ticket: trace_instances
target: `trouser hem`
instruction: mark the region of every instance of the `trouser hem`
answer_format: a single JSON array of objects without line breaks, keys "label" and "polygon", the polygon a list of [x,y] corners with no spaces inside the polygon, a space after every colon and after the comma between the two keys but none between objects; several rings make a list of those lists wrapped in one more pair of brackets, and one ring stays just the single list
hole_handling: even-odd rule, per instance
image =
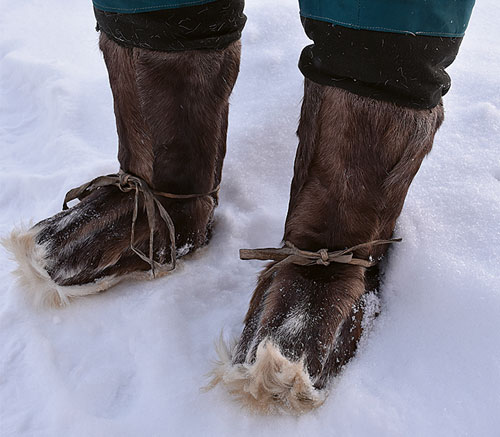
[{"label": "trouser hem", "polygon": [[133,14],[126,14],[104,11],[94,8],[97,24],[97,29],[105,33],[111,39],[124,47],[137,47],[145,49],[161,51],[177,51],[211,49],[224,49],[241,37],[241,33],[246,21],[246,17],[243,13],[244,0],[216,0],[216,1],[200,5]]}]

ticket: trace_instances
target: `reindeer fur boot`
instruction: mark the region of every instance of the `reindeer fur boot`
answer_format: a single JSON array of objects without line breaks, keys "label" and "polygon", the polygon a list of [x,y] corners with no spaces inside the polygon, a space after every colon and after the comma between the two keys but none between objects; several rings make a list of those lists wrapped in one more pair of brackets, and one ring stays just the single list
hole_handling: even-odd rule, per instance
[{"label": "reindeer fur boot", "polygon": [[175,267],[175,259],[207,243],[221,177],[222,164],[225,153],[229,97],[239,70],[240,44],[238,40],[222,50],[196,50],[176,52],[164,52],[122,47],[101,32],[100,43],[108,71],[113,95],[119,142],[120,173],[99,178],[69,192],[65,202],[77,198],[81,200],[78,204],[42,221],[27,231],[13,231],[6,243],[19,263],[18,273],[24,285],[31,290],[36,302],[60,305],[67,303],[70,298],[103,291],[126,277],[150,277],[163,275]]},{"label": "reindeer fur boot", "polygon": [[300,413],[321,405],[330,380],[354,354],[362,331],[362,297],[372,286],[373,266],[385,253],[404,202],[407,191],[425,156],[431,149],[435,133],[444,118],[442,104],[430,110],[410,109],[356,95],[338,88],[319,85],[306,79],[300,124],[298,130],[299,142],[284,237],[285,247],[278,249],[242,250],[242,258],[273,259],[261,274],[246,317],[243,333],[234,349],[221,348],[219,365],[214,371],[213,385],[221,382],[238,399],[253,409],[264,412],[284,410]]}]

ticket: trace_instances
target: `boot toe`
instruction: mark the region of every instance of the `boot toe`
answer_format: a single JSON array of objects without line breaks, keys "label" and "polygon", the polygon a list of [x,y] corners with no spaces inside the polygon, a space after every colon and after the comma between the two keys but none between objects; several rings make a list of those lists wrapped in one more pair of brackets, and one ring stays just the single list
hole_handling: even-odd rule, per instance
[{"label": "boot toe", "polygon": [[218,348],[219,361],[213,375],[212,385],[222,383],[233,397],[252,410],[265,413],[284,412],[300,414],[318,407],[323,403],[331,380],[353,356],[362,331],[361,324],[363,317],[362,297],[365,292],[363,269],[357,266],[334,265],[327,267],[308,267],[290,265],[280,268],[270,279],[263,273],[254,294],[240,339],[232,351],[227,346]]},{"label": "boot toe", "polygon": [[[125,193],[114,187],[103,187],[94,192],[73,207],[40,222],[29,230],[23,229],[16,230],[3,242],[18,263],[17,274],[22,285],[29,290],[33,302],[38,306],[64,306],[74,298],[102,292],[126,278],[147,279],[164,275],[167,270],[157,269],[153,272],[150,264],[140,257],[131,247],[131,230],[134,201],[133,193]],[[169,208],[177,230],[178,244],[187,249],[177,252],[176,259],[199,247],[206,230],[212,211],[198,208],[206,217],[197,216],[196,224],[191,223],[188,218],[192,215],[193,205],[198,199],[193,199]],[[154,232],[153,249],[153,258],[157,265],[166,266],[171,263],[169,233],[158,215]],[[149,253],[150,226],[143,208],[140,204],[134,228],[134,247],[145,254]]]}]

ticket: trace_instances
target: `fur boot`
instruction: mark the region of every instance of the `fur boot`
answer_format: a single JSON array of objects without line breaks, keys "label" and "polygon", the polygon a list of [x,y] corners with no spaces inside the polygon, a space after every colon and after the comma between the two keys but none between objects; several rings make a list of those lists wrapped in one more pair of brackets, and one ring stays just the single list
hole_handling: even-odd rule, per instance
[{"label": "fur boot", "polygon": [[122,174],[92,184],[68,199],[79,197],[80,203],[37,224],[29,230],[15,230],[5,243],[14,254],[19,264],[18,273],[25,286],[30,289],[36,302],[57,305],[66,304],[70,298],[103,291],[127,276],[142,277],[158,276],[173,268],[176,259],[207,243],[225,154],[229,98],[239,70],[240,44],[238,40],[222,50],[197,50],[178,52],[163,52],[121,47],[101,32],[100,45],[108,71],[113,96],[119,142],[118,157]]},{"label": "fur boot", "polygon": [[[431,149],[435,133],[444,118],[442,104],[430,110],[414,110],[359,96],[338,88],[319,85],[306,79],[300,124],[298,130],[299,141],[284,238],[289,252],[291,247],[314,252],[316,263],[304,262],[300,257],[294,262],[273,261],[262,273],[252,298],[241,337],[232,351],[221,349],[219,366],[214,370],[213,384],[221,382],[243,403],[260,411],[290,410],[299,414],[322,404],[330,380],[355,353],[357,342],[362,333],[363,295],[374,287],[375,267],[367,268],[383,256],[389,246],[370,242],[391,237],[408,189],[424,157]],[[361,244],[342,257],[354,257],[352,263],[329,262],[325,251],[343,250]]]}]

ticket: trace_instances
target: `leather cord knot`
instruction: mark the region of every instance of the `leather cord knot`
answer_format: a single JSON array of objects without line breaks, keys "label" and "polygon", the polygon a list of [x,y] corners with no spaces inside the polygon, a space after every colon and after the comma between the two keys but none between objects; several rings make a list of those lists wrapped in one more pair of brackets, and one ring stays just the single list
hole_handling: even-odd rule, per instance
[{"label": "leather cord knot", "polygon": [[392,244],[403,240],[400,238],[385,240],[375,240],[370,242],[359,244],[343,250],[329,251],[323,248],[315,252],[307,251],[299,249],[289,241],[285,241],[284,246],[279,248],[240,249],[240,259],[245,260],[265,260],[278,261],[274,266],[265,273],[264,278],[275,272],[278,268],[291,263],[298,265],[305,266],[319,265],[328,266],[333,262],[343,264],[358,265],[367,268],[374,266],[379,261],[375,260],[367,260],[354,257],[354,251],[360,249],[386,244]]},{"label": "leather cord knot", "polygon": [[330,263],[329,259],[328,252],[326,249],[322,249],[318,251],[318,252],[320,256],[320,259],[316,260],[317,264],[321,264],[325,266],[328,266]]},{"label": "leather cord knot", "polygon": [[134,181],[130,180],[131,175],[129,173],[123,172],[119,172],[118,174],[119,180],[119,184],[118,186],[121,191],[125,192],[132,191],[134,188]]},{"label": "leather cord knot", "polygon": [[[134,175],[120,170],[119,173],[98,177],[85,184],[69,190],[64,199],[63,210],[68,209],[68,202],[76,199],[81,200],[97,189],[107,186],[115,186],[123,192],[135,191],[130,237],[130,249],[139,257],[151,267],[150,273],[153,278],[159,273],[164,273],[175,269],[176,261],[175,226],[171,217],[159,200],[158,196],[174,199],[189,199],[213,195],[219,191],[220,185],[210,192],[202,194],[176,194],[153,191],[144,180]],[[143,204],[146,214],[150,233],[149,238],[149,249],[147,255],[136,247],[135,236],[135,228],[139,210],[139,196],[142,196]],[[166,242],[160,251],[168,251],[170,258],[170,262],[160,263],[154,260],[154,235],[157,227],[156,210],[168,229],[169,239],[168,248]]]}]

